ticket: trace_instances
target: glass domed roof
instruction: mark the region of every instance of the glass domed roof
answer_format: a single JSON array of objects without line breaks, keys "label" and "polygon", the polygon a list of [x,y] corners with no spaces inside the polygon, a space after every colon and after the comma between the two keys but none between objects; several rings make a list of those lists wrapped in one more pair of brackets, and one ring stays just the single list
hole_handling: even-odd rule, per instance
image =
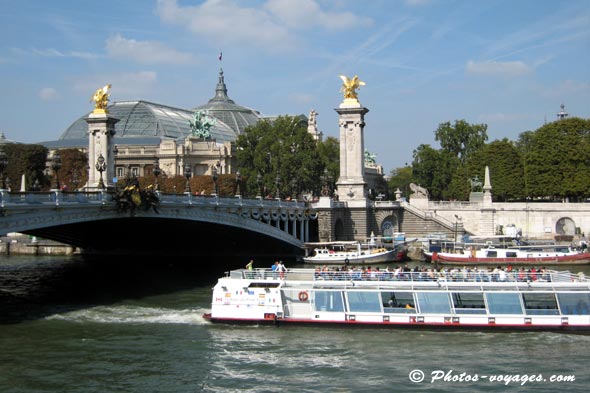
[{"label": "glass domed roof", "polygon": [[231,127],[238,135],[244,132],[245,128],[251,125],[255,125],[262,117],[258,111],[242,106],[238,105],[231,99],[227,96],[227,88],[224,82],[223,70],[220,69],[218,82],[216,88],[216,93],[214,97],[209,100],[207,104],[196,107],[194,110],[207,110],[209,115],[214,117]]},{"label": "glass domed roof", "polygon": [[[189,121],[195,116],[193,111],[163,105],[139,100],[141,101],[129,101],[115,102],[107,107],[110,116],[120,120],[115,124],[116,138],[137,137],[160,137],[176,139],[191,135]],[[88,131],[87,115],[81,117],[68,127],[59,139],[63,140],[78,139],[87,139]],[[210,131],[211,138],[219,142],[235,141],[237,134],[233,129],[222,121],[217,121]]]}]

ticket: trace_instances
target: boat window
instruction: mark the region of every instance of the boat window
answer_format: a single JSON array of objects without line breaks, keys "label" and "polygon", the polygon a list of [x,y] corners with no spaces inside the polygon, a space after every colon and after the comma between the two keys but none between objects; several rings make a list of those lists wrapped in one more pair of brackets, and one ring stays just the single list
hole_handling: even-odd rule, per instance
[{"label": "boat window", "polygon": [[517,257],[517,253],[516,252],[508,251],[506,253],[506,257],[513,257],[513,258]]},{"label": "boat window", "polygon": [[349,311],[352,312],[381,312],[381,306],[378,292],[351,291],[347,292]]},{"label": "boat window", "polygon": [[520,297],[518,293],[486,293],[486,298],[490,314],[522,314],[523,312],[522,307],[520,301]]},{"label": "boat window", "polygon": [[486,257],[495,257],[493,258],[497,257],[497,251],[493,250],[495,251],[487,251],[486,253]]},{"label": "boat window", "polygon": [[557,296],[562,314],[571,315],[590,315],[590,293],[558,293]]},{"label": "boat window", "polygon": [[412,292],[403,292],[397,291],[395,292],[388,291],[384,292],[381,292],[381,298],[385,313],[416,313],[414,296]]},{"label": "boat window", "polygon": [[485,304],[483,296],[483,293],[477,292],[468,292],[464,293],[460,292],[455,292],[451,294],[453,304],[455,309],[455,313],[460,314],[486,314]]},{"label": "boat window", "polygon": [[315,311],[321,311],[342,312],[344,311],[343,300],[341,291],[314,291],[314,303]]},{"label": "boat window", "polygon": [[523,299],[526,313],[530,315],[558,315],[557,300],[556,302],[555,294],[551,293],[523,293]]},{"label": "boat window", "polygon": [[275,288],[279,287],[280,283],[276,283],[260,282],[251,282],[248,287],[251,288]]},{"label": "boat window", "polygon": [[444,292],[443,293],[437,292],[417,292],[417,301],[420,313],[431,313],[446,314],[450,314],[451,311],[449,297],[448,293]]}]

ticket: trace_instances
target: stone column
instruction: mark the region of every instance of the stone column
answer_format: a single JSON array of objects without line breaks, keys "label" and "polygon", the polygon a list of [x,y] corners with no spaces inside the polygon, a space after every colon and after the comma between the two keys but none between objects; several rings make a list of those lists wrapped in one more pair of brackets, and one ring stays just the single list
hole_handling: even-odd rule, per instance
[{"label": "stone column", "polygon": [[102,174],[103,182],[106,188],[111,188],[114,186],[112,178],[116,176],[115,172],[113,135],[115,134],[115,125],[119,120],[108,115],[108,113],[92,113],[85,119],[89,126],[88,166],[89,164],[88,182],[85,188],[92,189],[98,189],[100,174],[96,167],[98,157],[102,154],[105,160],[106,166],[105,170]]},{"label": "stone column", "polygon": [[357,100],[346,99],[339,107],[335,109],[339,115],[340,141],[340,176],[337,182],[337,191],[339,196],[339,200],[345,202],[355,202],[366,205],[367,198],[367,185],[364,174],[364,116],[369,110],[361,105]]}]

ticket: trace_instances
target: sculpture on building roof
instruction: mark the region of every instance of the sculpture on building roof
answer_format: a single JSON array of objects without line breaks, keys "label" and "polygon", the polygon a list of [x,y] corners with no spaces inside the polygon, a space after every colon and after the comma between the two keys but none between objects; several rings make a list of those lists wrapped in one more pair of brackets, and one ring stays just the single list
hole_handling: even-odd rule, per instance
[{"label": "sculpture on building roof", "polygon": [[108,84],[103,87],[96,90],[92,97],[90,101],[95,103],[95,107],[93,113],[98,113],[102,114],[107,113],[106,109],[108,104],[109,98],[109,91],[111,88],[111,84]]},{"label": "sculpture on building roof", "polygon": [[351,79],[344,75],[340,75],[340,78],[343,82],[343,84],[340,91],[344,93],[344,99],[353,99],[357,100],[358,96],[356,90],[365,85],[365,82],[361,81],[357,75],[356,75]]},{"label": "sculpture on building roof", "polygon": [[207,140],[211,139],[211,135],[210,131],[212,127],[216,124],[216,119],[209,116],[208,110],[203,111],[195,111],[193,120],[189,120],[189,125],[193,136]]},{"label": "sculpture on building roof", "polygon": [[366,148],[364,151],[364,161],[365,165],[374,166],[376,165],[376,154],[372,153],[370,153]]}]

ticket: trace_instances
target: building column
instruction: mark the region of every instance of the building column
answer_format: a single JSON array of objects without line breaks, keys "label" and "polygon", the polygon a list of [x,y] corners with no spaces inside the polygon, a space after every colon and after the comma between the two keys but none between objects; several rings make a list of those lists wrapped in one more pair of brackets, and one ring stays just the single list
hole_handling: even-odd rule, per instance
[{"label": "building column", "polygon": [[98,189],[100,178],[100,171],[97,170],[96,166],[98,158],[102,155],[105,160],[105,169],[102,173],[103,182],[106,188],[113,187],[113,179],[116,175],[115,170],[113,137],[115,133],[114,125],[120,120],[109,116],[107,113],[92,113],[86,118],[89,128],[88,164],[89,166],[88,181],[85,188]]}]

